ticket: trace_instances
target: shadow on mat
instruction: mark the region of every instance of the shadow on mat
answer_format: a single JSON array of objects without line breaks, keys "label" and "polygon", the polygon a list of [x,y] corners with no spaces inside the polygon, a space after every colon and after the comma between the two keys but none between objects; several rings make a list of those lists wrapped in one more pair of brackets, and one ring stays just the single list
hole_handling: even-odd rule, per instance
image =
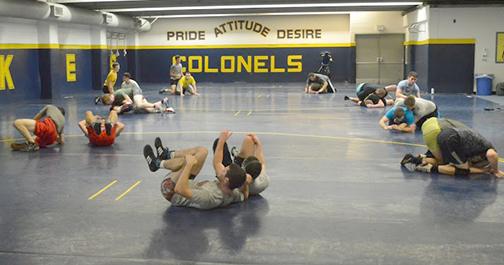
[{"label": "shadow on mat", "polygon": [[421,218],[429,222],[440,223],[469,223],[474,221],[483,211],[487,207],[496,201],[498,181],[493,176],[487,175],[475,175],[474,177],[461,179],[450,177],[433,177],[430,183],[426,188],[420,206],[420,212]]},{"label": "shadow on mat", "polygon": [[230,255],[237,255],[245,245],[248,237],[255,235],[261,230],[261,220],[269,211],[269,206],[267,200],[260,196],[254,196],[243,203],[235,204],[230,207],[205,211],[187,208],[177,207],[168,207],[163,216],[164,228],[154,231],[149,247],[144,254],[145,258],[163,259],[170,258],[197,261],[204,257],[216,261],[226,259]]}]

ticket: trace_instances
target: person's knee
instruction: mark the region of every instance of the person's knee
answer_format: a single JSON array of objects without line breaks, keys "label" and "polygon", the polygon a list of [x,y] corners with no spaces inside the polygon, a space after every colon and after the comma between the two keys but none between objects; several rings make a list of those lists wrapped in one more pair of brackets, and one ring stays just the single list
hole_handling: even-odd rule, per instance
[{"label": "person's knee", "polygon": [[23,123],[21,119],[16,119],[13,124],[13,126],[17,129],[22,127],[23,125]]},{"label": "person's knee", "polygon": [[487,150],[486,156],[488,160],[497,160],[498,158],[498,154],[494,149],[491,149]]}]

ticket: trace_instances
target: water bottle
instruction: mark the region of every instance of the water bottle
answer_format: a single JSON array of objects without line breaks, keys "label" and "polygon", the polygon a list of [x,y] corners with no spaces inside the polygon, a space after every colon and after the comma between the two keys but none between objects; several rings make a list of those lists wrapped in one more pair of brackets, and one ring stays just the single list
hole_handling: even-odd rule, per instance
[{"label": "water bottle", "polygon": [[435,93],[435,89],[433,88],[432,87],[430,93],[433,94]]}]

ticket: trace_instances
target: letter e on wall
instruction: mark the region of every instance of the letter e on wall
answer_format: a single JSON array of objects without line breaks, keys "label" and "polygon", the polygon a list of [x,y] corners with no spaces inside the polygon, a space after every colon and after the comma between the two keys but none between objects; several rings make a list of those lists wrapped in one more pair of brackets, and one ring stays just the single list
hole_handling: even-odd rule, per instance
[{"label": "letter e on wall", "polygon": [[74,54],[66,54],[66,74],[67,82],[75,82],[77,81],[76,76],[76,55]]}]

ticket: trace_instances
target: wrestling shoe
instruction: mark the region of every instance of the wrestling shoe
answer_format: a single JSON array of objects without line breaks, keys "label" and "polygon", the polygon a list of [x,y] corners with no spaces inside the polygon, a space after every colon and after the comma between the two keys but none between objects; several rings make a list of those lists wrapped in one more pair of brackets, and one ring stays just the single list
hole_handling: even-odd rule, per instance
[{"label": "wrestling shoe", "polygon": [[431,173],[433,166],[434,165],[428,164],[424,165],[419,165],[415,167],[415,171],[427,173]]},{"label": "wrestling shoe", "polygon": [[170,108],[169,101],[168,97],[166,97],[162,99],[161,102],[166,108]]},{"label": "wrestling shoe", "polygon": [[163,112],[164,113],[169,113],[174,114],[176,113],[174,109],[175,108],[169,107],[168,107],[164,109]]},{"label": "wrestling shoe", "polygon": [[101,97],[100,96],[96,96],[94,100],[95,105],[96,105],[101,102]]},{"label": "wrestling shoe", "polygon": [[168,147],[164,147],[160,138],[158,137],[157,136],[154,143],[157,154],[157,157],[162,160],[167,160],[171,159],[171,154],[175,151],[170,151]]},{"label": "wrestling shoe", "polygon": [[154,172],[158,170],[160,168],[161,160],[159,159],[155,156],[151,146],[150,145],[146,145],[144,148],[143,153],[146,160],[148,164],[150,171]]},{"label": "wrestling shoe", "polygon": [[344,96],[344,100],[346,101],[351,99],[347,96]]},{"label": "wrestling shoe", "polygon": [[11,144],[11,148],[15,151],[28,152],[34,152],[39,150],[39,146],[38,145],[34,143],[30,143],[26,142],[27,143],[15,143]]},{"label": "wrestling shoe", "polygon": [[163,88],[159,90],[159,94],[162,94],[167,92],[170,90],[167,88]]},{"label": "wrestling shoe", "polygon": [[405,155],[401,161],[400,164],[411,172],[415,171],[417,166],[420,166],[418,165],[422,164],[422,158],[423,157],[419,156],[416,157],[409,153]]},{"label": "wrestling shoe", "polygon": [[233,162],[236,156],[237,157],[239,153],[239,151],[237,147],[236,146],[232,146],[230,153],[231,153],[232,158]]}]

